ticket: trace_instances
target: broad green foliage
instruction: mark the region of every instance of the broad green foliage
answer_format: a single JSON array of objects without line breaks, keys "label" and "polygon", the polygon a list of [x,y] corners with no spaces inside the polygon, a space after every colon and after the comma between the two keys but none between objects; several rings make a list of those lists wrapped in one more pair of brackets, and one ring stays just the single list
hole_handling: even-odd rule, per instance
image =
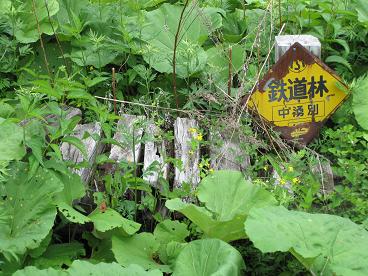
[{"label": "broad green foliage", "polygon": [[189,236],[189,232],[187,229],[187,225],[178,221],[166,220],[159,223],[156,227],[153,233],[155,240],[159,242],[160,246],[158,252],[160,259],[165,263],[171,264],[177,257],[177,256],[186,245],[185,239]]},{"label": "broad green foliage", "polygon": [[131,235],[137,232],[140,228],[140,224],[122,217],[119,213],[112,209],[108,208],[102,212],[100,209],[97,209],[91,213],[88,217],[94,224],[95,230],[99,232],[106,232],[111,230],[116,229],[127,235]]},{"label": "broad green foliage", "polygon": [[49,16],[51,17],[57,13],[59,9],[59,5],[57,0],[32,0],[18,1],[2,0],[4,9],[0,10],[0,18],[5,17],[11,22],[17,21],[16,25],[9,24],[9,33],[14,33],[15,37],[22,43],[29,43],[37,41],[39,38],[39,33],[37,23],[38,20],[40,32],[50,35],[53,33],[52,23],[55,29],[57,26]]},{"label": "broad green foliage", "polygon": [[311,214],[295,211],[290,211],[283,207],[268,207],[251,210],[248,218],[245,223],[245,229],[248,236],[253,242],[255,246],[265,253],[279,251],[289,251],[305,266],[316,274],[331,275],[367,275],[368,271],[368,253],[366,249],[368,246],[368,232],[361,226],[355,224],[348,219],[336,216],[323,214]]},{"label": "broad green foliage", "polygon": [[242,224],[243,224],[251,208],[268,206],[276,204],[276,201],[271,194],[260,187],[251,183],[249,180],[245,180],[243,175],[239,172],[233,171],[217,171],[203,179],[198,188],[198,198],[206,207],[199,207],[193,204],[184,203],[179,199],[168,200],[165,205],[171,210],[179,211],[185,215],[201,229],[207,237],[218,238],[227,241],[237,240],[246,237]]},{"label": "broad green foliage", "polygon": [[358,14],[358,20],[363,23],[367,26],[368,26],[368,11],[367,2],[366,4],[365,0],[355,0],[352,2],[355,2],[356,6],[356,10]]},{"label": "broad green foliage", "polygon": [[56,208],[54,202],[55,195],[63,189],[63,185],[53,172],[41,168],[37,169],[34,175],[30,174],[27,164],[20,163],[12,169],[12,174],[5,185],[5,193],[0,200],[0,253],[8,255],[23,254],[28,250],[37,248],[49,232],[53,225],[56,213]]},{"label": "broad green foliage", "polygon": [[[247,245],[252,242],[264,252],[289,251],[314,274],[341,275],[367,274],[367,233],[361,228],[344,218],[289,211],[278,205],[275,198],[290,208],[336,213],[367,224],[367,141],[367,78],[357,79],[352,98],[345,112],[311,149],[295,150],[283,145],[271,130],[268,136],[279,146],[273,150],[246,112],[239,119],[241,147],[252,161],[245,174],[233,171],[212,172],[210,159],[203,155],[199,165],[202,181],[194,192],[187,183],[180,189],[171,190],[171,181],[167,180],[157,160],[142,173],[136,162],[115,162],[109,153],[111,145],[132,149],[139,143],[148,145],[148,141],[171,143],[173,134],[167,129],[171,122],[171,110],[174,106],[194,114],[201,108],[201,129],[195,130],[190,146],[201,151],[212,148],[206,140],[210,127],[229,122],[243,96],[255,83],[257,76],[272,66],[272,46],[274,37],[285,22],[284,33],[316,35],[323,44],[323,60],[331,64],[346,82],[365,74],[368,69],[367,39],[368,29],[368,11],[364,0],[288,0],[280,1],[256,0],[205,0],[201,1],[129,0],[0,0],[0,274],[31,275],[202,275],[264,275],[282,262],[276,273],[303,274],[289,263],[279,261],[288,254],[264,254]],[[76,124],[100,123],[103,135],[91,135],[106,147],[97,157],[78,164],[65,160],[59,145],[65,142],[71,144],[86,157],[87,150],[81,139],[74,136]],[[152,136],[146,130],[141,138],[136,139],[135,130],[147,127],[144,122],[122,130],[123,141],[117,141],[116,113],[122,107],[125,113],[150,116],[159,131]],[[318,179],[308,172],[321,152],[331,159],[336,180],[334,193],[321,195]],[[279,170],[288,169],[281,177],[291,183],[292,195],[280,186],[274,186],[269,165],[278,170],[269,157],[276,153],[283,160]],[[96,170],[92,183],[83,183],[80,176],[71,172],[85,167]],[[180,160],[167,156],[158,150],[157,155],[171,166],[182,167]],[[143,177],[149,174],[159,173],[158,187],[151,187]],[[95,95],[125,101],[124,106],[104,102]],[[259,268],[259,257],[276,263],[266,268]],[[69,107],[78,107],[83,114],[69,118]],[[174,51],[176,74],[175,98],[173,81]],[[189,3],[179,25],[185,3]],[[250,260],[246,269],[242,258]],[[242,254],[230,245],[232,241]],[[138,155],[131,160],[141,161]]]},{"label": "broad green foliage", "polygon": [[[229,66],[229,59],[228,57],[229,53],[229,49],[222,46],[214,47],[207,50],[208,59],[207,63],[208,67],[207,71],[218,84],[226,83],[229,74],[228,70]],[[232,71],[235,75],[241,68],[244,62],[244,48],[241,46],[236,44],[233,46],[228,46],[232,48]]]},{"label": "broad green foliage", "polygon": [[58,244],[50,245],[40,258],[38,258],[33,261],[32,264],[40,269],[45,269],[51,267],[55,268],[60,269],[65,265],[70,266],[74,260],[85,255],[85,250],[82,244],[75,242],[64,244]]},{"label": "broad green foliage", "polygon": [[244,34],[247,29],[247,22],[245,14],[243,10],[239,9],[235,9],[235,11],[231,13],[227,13],[227,15],[223,20],[223,33],[225,40],[231,42],[236,43],[240,41],[243,37]]},{"label": "broad green foliage", "polygon": [[352,95],[353,93],[353,101],[352,105],[354,114],[356,119],[360,126],[366,130],[368,130],[368,112],[367,114],[368,106],[368,77],[366,76],[357,80],[355,86],[354,84]]},{"label": "broad green foliage", "polygon": [[159,241],[161,245],[166,244],[171,241],[184,242],[185,242],[185,237],[186,239],[189,235],[189,231],[187,229],[187,225],[178,221],[166,220],[164,221],[159,223],[156,227],[153,233],[157,241]]},{"label": "broad green foliage", "polygon": [[4,119],[0,118],[0,161],[4,161],[19,160],[25,155],[25,148],[23,144],[23,129],[17,125]]},{"label": "broad green foliage", "polygon": [[171,270],[168,266],[159,264],[156,260],[155,255],[159,248],[160,244],[151,233],[140,233],[130,237],[126,237],[114,235],[112,238],[112,250],[116,259],[121,265],[126,266],[133,264],[137,264],[147,269],[159,269],[164,272],[168,272]]},{"label": "broad green foliage", "polygon": [[73,208],[73,201],[82,198],[85,194],[85,188],[79,175],[72,173],[68,173],[64,174],[60,174],[59,177],[64,184],[64,188],[62,192],[57,195],[56,199],[58,210],[63,214],[65,218],[71,222],[83,224],[87,222],[92,221],[88,217],[79,212]]},{"label": "broad green foliage", "polygon": [[[212,9],[207,8],[199,11],[197,6],[189,6],[185,14],[185,21],[181,29],[179,36],[176,61],[176,67],[178,76],[184,78],[201,71],[206,64],[207,58],[206,52],[201,46],[212,31],[221,26],[221,21],[220,10]],[[158,71],[164,73],[171,73],[173,69],[172,63],[173,59],[175,37],[177,30],[182,7],[168,4],[163,4],[160,8],[146,13],[146,23],[142,30],[142,39],[148,43],[143,55],[145,61]]]},{"label": "broad green foliage", "polygon": [[37,276],[41,275],[50,276],[101,276],[115,275],[124,276],[159,276],[163,274],[158,270],[146,271],[141,267],[137,265],[131,265],[125,268],[115,263],[106,263],[92,264],[86,261],[81,261],[77,260],[79,261],[74,261],[70,268],[67,270],[62,271],[50,268],[49,269],[41,270],[35,267],[26,267],[25,269],[17,271],[14,275],[17,276]]},{"label": "broad green foliage", "polygon": [[193,241],[184,248],[179,255],[176,262],[175,262],[173,274],[175,276],[200,276],[204,275],[221,276],[231,276],[242,275],[241,270],[245,268],[245,265],[242,257],[238,251],[227,243],[217,239],[204,239]]}]

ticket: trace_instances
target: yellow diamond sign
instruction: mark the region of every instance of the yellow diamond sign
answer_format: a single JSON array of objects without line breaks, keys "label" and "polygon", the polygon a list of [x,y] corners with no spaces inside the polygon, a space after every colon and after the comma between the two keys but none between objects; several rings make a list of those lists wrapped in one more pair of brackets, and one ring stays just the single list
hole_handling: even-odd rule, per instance
[{"label": "yellow diamond sign", "polygon": [[276,130],[280,131],[283,137],[290,140],[296,140],[305,144],[311,141],[318,133],[323,123],[342,103],[348,96],[348,88],[333,71],[301,45],[296,42],[280,59],[259,83],[248,101],[248,107],[255,111],[267,121],[274,125]]}]

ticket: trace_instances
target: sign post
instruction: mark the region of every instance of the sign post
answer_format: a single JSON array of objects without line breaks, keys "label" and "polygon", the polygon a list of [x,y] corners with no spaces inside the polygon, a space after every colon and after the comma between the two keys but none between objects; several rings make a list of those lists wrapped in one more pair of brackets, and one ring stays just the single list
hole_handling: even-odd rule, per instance
[{"label": "sign post", "polygon": [[[329,118],[348,96],[348,88],[335,73],[316,56],[309,51],[298,42],[295,42],[282,56],[278,58],[276,53],[277,62],[268,72],[255,88],[248,101],[248,107],[259,114],[262,118],[274,126],[274,129],[280,132],[283,138],[302,144],[308,144],[313,138],[317,136],[324,122]],[[315,49],[318,53],[316,46]]]}]

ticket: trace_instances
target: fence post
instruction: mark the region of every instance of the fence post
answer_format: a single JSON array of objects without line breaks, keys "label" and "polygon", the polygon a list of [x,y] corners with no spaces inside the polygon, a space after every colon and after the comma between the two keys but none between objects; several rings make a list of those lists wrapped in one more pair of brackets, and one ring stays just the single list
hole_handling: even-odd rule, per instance
[{"label": "fence post", "polygon": [[315,37],[311,35],[281,35],[275,37],[275,63],[277,63],[280,57],[284,55],[287,50],[295,43],[298,42],[313,54],[319,58],[321,58],[321,44],[319,40]]},{"label": "fence post", "polygon": [[[294,43],[298,42],[310,52],[320,59],[321,59],[321,44],[318,38],[311,35],[281,35],[275,37],[275,64]],[[312,171],[313,173],[317,174],[321,181],[321,192],[325,194],[333,191],[334,187],[334,180],[331,166],[329,162],[324,162],[313,166]],[[274,175],[274,177],[276,180],[280,178]]]}]

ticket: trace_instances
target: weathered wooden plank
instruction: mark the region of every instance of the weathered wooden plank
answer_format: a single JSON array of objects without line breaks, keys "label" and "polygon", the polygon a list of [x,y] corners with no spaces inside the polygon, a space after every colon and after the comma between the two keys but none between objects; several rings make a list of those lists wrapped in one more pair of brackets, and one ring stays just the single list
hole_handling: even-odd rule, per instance
[{"label": "weathered wooden plank", "polygon": [[281,56],[285,54],[286,51],[296,42],[300,43],[300,44],[306,48],[312,53],[319,58],[321,58],[321,44],[319,40],[315,37],[311,35],[281,35],[275,37],[275,63],[278,61]]},{"label": "weathered wooden plank", "polygon": [[[83,181],[87,184],[89,183],[93,175],[94,171],[93,165],[96,157],[98,155],[103,151],[103,145],[98,141],[94,140],[91,136],[96,134],[101,137],[102,131],[100,124],[97,121],[96,123],[84,124],[80,124],[75,127],[73,136],[79,138],[83,143],[86,149],[87,155],[85,159],[79,149],[69,143],[63,142],[60,148],[62,153],[63,159],[66,160],[72,161],[76,164],[84,161],[88,162],[90,166],[87,168],[76,169],[75,172],[80,175]],[[84,139],[86,131],[90,136]]]},{"label": "weathered wooden plank", "polygon": [[211,167],[215,170],[221,170],[225,169],[232,170],[244,171],[250,164],[250,158],[248,154],[241,148],[238,133],[235,132],[233,136],[231,132],[230,133],[215,131],[210,132],[210,151]]},{"label": "weathered wooden plank", "polygon": [[320,160],[320,162],[312,167],[312,172],[319,178],[321,185],[320,189],[323,194],[328,194],[334,191],[334,178],[332,169],[329,161],[327,160]]},{"label": "weathered wooden plank", "polygon": [[140,159],[142,154],[142,145],[141,141],[143,133],[143,127],[138,125],[144,120],[144,116],[137,116],[133,115],[123,114],[117,124],[117,129],[115,134],[113,138],[121,144],[119,145],[112,145],[112,146],[109,158],[119,162],[137,163]]},{"label": "weathered wooden plank", "polygon": [[167,179],[168,175],[168,164],[165,164],[166,150],[165,141],[156,141],[154,140],[159,131],[158,127],[154,123],[149,123],[146,128],[146,132],[151,140],[145,143],[144,158],[144,162],[143,171],[146,172],[149,167],[155,162],[157,163],[157,169],[162,171],[153,171],[148,174],[144,174],[143,179],[150,183],[154,188],[159,188],[159,172],[163,178]]},{"label": "weathered wooden plank", "polygon": [[174,125],[175,147],[175,157],[182,161],[182,170],[178,170],[180,169],[175,167],[174,187],[181,187],[184,182],[188,183],[194,187],[196,187],[200,180],[199,163],[200,153],[199,149],[192,149],[190,143],[193,138],[193,134],[191,133],[190,129],[198,129],[198,124],[195,120],[186,118],[176,118]]},{"label": "weathered wooden plank", "polygon": [[76,116],[82,116],[82,113],[80,109],[72,107],[66,107],[65,110],[66,113],[65,118],[66,119],[68,120]]},{"label": "weathered wooden plank", "polygon": [[[82,112],[80,109],[73,107],[67,106],[65,106],[61,109],[63,109],[63,116],[61,116],[62,114],[57,115],[53,114],[49,114],[44,117],[44,118],[47,122],[48,125],[58,127],[61,119],[62,120],[64,119],[69,120],[76,116],[82,116]],[[36,118],[27,118],[29,119],[25,119],[18,124],[21,126],[27,125],[30,121],[38,119]]]}]

